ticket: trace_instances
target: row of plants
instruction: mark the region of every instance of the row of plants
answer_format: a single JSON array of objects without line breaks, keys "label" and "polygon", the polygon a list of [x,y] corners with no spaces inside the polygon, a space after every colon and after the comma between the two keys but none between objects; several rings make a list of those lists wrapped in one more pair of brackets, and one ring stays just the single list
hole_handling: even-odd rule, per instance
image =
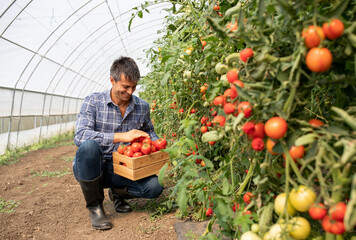
[{"label": "row of plants", "polygon": [[[166,137],[168,144],[166,151],[170,154],[172,168],[167,176],[175,183],[167,205],[173,208],[178,206],[180,217],[199,221],[210,220],[203,238],[220,240],[222,236],[239,239],[349,239],[355,234],[356,216],[356,67],[355,2],[350,0],[340,1],[297,1],[285,0],[203,1],[172,1],[171,16],[167,17],[164,35],[147,54],[152,71],[141,80],[146,90],[140,95],[151,104],[151,114],[157,133]],[[212,230],[214,224],[219,226],[219,232]],[[161,179],[167,168],[162,168]]]}]

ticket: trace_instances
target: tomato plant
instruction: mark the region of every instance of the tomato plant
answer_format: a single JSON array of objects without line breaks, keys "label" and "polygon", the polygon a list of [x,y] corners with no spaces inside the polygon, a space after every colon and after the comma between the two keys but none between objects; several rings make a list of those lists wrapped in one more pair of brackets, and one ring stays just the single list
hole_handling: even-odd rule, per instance
[{"label": "tomato plant", "polygon": [[[260,230],[257,234],[261,237],[265,234],[287,239],[291,237],[291,213],[282,207],[284,214],[274,214],[274,199],[281,193],[286,193],[297,217],[301,216],[314,225],[308,239],[322,234],[333,240],[332,232],[323,232],[321,224],[305,212],[315,210],[311,205],[317,201],[331,207],[351,196],[352,183],[351,176],[356,171],[355,160],[355,108],[356,104],[355,77],[355,15],[353,11],[355,4],[351,1],[265,1],[220,1],[219,5],[214,1],[172,1],[171,16],[166,18],[166,32],[147,53],[149,66],[153,70],[140,80],[146,89],[139,95],[151,104],[151,114],[156,132],[167,136],[167,147],[164,151],[169,152],[172,169],[166,169],[165,176],[173,186],[165,207],[178,208],[180,217],[185,217],[200,221],[206,219],[205,209],[213,203],[214,217],[209,218],[209,225],[218,224],[220,231],[214,233],[208,229],[202,237],[239,239],[243,233],[250,231],[252,223],[258,223]],[[344,30],[338,38],[330,37],[331,23],[337,18],[344,24]],[[347,211],[344,217],[345,227],[344,238],[350,237],[355,226]],[[243,197],[247,191],[255,196],[254,200],[247,204],[248,209],[230,207],[244,202]],[[292,189],[298,186],[308,186],[305,192]],[[335,20],[336,32],[341,32],[341,23]],[[246,215],[245,211],[250,211],[253,215]],[[214,6],[221,8],[214,12]],[[302,236],[296,233],[296,239]],[[200,150],[195,150],[196,143]]]}]

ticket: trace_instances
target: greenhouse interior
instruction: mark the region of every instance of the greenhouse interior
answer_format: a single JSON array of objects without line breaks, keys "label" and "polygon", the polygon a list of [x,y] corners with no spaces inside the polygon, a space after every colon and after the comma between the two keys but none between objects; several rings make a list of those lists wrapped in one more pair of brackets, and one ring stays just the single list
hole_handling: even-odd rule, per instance
[{"label": "greenhouse interior", "polygon": [[0,135],[0,222],[3,226],[1,239],[224,239],[259,240],[301,239],[328,240],[356,239],[356,0],[313,1],[303,0],[159,0],[152,1],[84,0],[0,0],[0,94],[4,100],[0,107],[1,130]]}]

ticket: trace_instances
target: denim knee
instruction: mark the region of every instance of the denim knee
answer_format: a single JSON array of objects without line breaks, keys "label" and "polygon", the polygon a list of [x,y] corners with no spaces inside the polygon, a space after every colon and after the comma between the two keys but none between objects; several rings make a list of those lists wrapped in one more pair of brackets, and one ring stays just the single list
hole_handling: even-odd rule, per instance
[{"label": "denim knee", "polygon": [[159,184],[158,177],[156,176],[152,177],[150,177],[147,181],[145,185],[145,190],[144,197],[151,199],[159,197],[159,196],[162,192],[164,188]]},{"label": "denim knee", "polygon": [[101,173],[101,149],[99,145],[95,141],[91,140],[87,140],[81,144],[76,153],[76,154],[73,166],[76,170],[75,173],[77,179],[77,177],[83,180],[91,180],[97,178]]}]

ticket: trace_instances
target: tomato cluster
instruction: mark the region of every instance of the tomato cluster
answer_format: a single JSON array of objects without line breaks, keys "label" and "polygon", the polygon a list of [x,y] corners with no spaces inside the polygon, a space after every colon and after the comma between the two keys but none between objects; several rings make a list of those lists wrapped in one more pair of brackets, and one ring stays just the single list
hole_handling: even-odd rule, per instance
[{"label": "tomato cluster", "polygon": [[[343,202],[338,202],[329,209],[329,214],[327,215],[325,211],[322,212],[323,216],[322,221],[322,226],[325,231],[336,235],[340,235],[344,233],[345,231],[344,221],[344,217],[346,212],[347,205]],[[312,215],[314,211],[316,210],[312,210]]]},{"label": "tomato cluster", "polygon": [[166,149],[167,143],[166,139],[162,138],[155,140],[157,141],[153,141],[149,138],[137,138],[128,145],[125,145],[121,144],[118,148],[118,153],[129,157],[138,157],[152,153],[153,153],[162,149]]},{"label": "tomato cluster", "polygon": [[330,67],[332,63],[333,58],[331,53],[328,48],[323,47],[319,47],[322,43],[326,37],[331,40],[333,40],[343,35],[344,29],[344,25],[342,21],[338,19],[334,19],[328,23],[325,22],[322,27],[311,25],[306,29],[303,30],[302,35],[305,45],[309,50],[306,57],[306,64],[309,69],[313,72],[318,72],[318,73],[327,71]]}]

